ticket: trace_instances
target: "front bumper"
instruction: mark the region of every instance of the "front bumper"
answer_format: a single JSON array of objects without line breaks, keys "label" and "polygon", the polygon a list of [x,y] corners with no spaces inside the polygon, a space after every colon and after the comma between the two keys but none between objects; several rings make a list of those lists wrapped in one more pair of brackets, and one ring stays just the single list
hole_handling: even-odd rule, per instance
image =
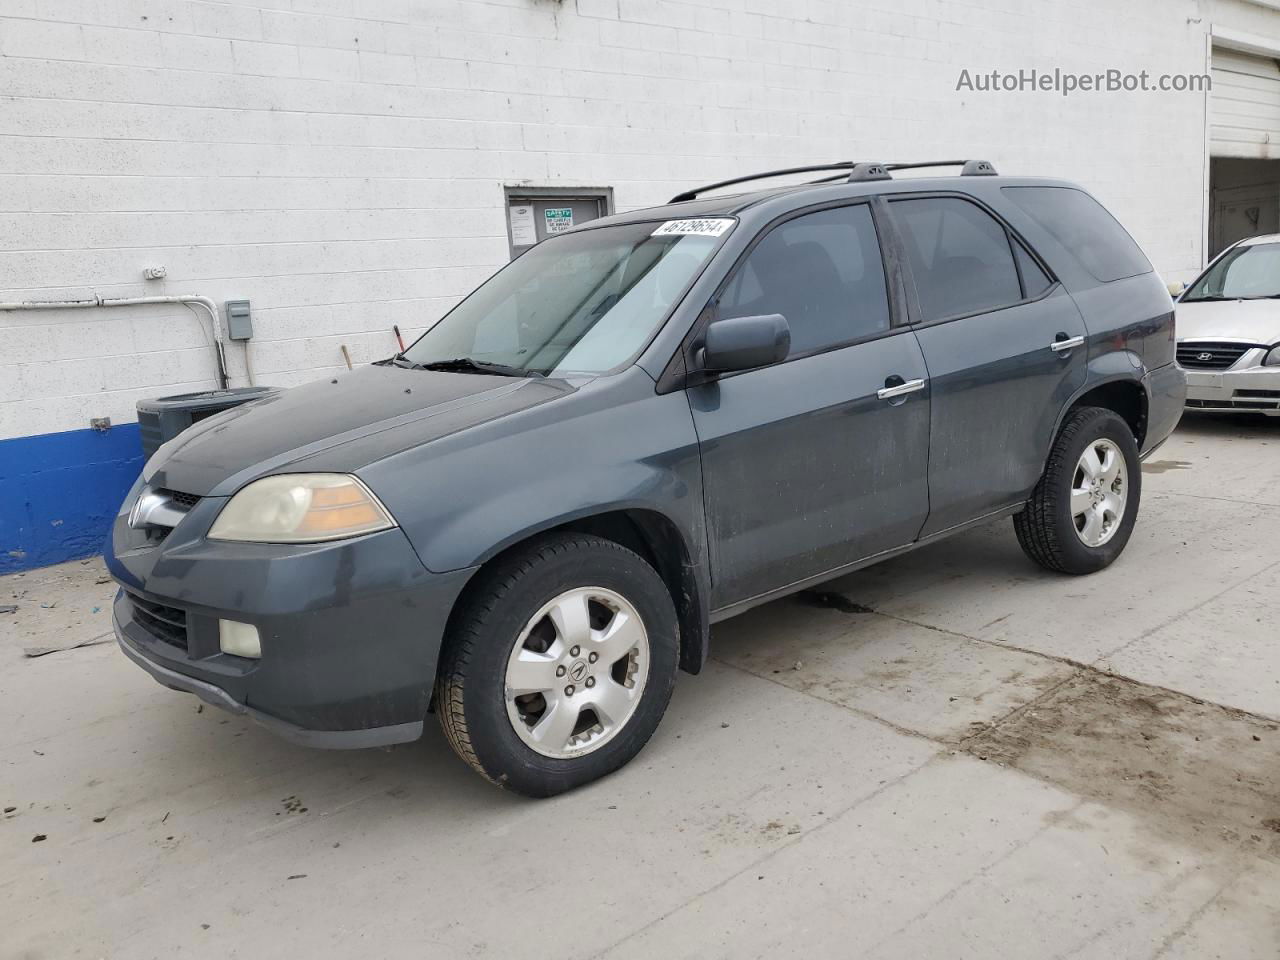
[{"label": "front bumper", "polygon": [[[121,587],[113,607],[113,622],[122,652],[165,686],[195,694],[209,704],[249,716],[288,740],[311,746],[342,748],[374,746],[417,739],[423,730],[448,615],[472,570],[435,575],[426,570],[399,528],[348,540],[306,545],[250,544],[209,541],[203,538],[224,500],[206,497],[159,543],[129,526],[127,515],[117,516],[105,553],[108,569]],[[218,644],[218,619],[237,620],[259,628],[263,657],[251,660],[221,653]]]},{"label": "front bumper", "polygon": [[1187,408],[1213,412],[1258,412],[1273,416],[1280,416],[1280,367],[1255,366],[1221,371],[1187,371]]}]

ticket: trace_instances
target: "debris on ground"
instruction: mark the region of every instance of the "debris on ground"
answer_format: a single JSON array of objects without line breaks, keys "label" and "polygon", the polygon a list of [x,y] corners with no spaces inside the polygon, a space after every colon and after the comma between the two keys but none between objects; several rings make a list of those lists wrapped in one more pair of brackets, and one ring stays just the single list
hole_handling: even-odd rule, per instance
[{"label": "debris on ground", "polygon": [[17,604],[7,604],[5,605],[0,605],[0,614],[16,613],[17,609]]},{"label": "debris on ground", "polygon": [[23,648],[24,655],[29,658],[38,658],[49,654],[82,648],[106,643],[113,639],[113,633],[105,633],[95,637],[61,646],[36,646]]},{"label": "debris on ground", "polygon": [[37,834],[32,837],[31,843],[35,843],[44,841],[47,839],[47,835],[43,834]]},{"label": "debris on ground", "polygon": [[305,878],[307,877],[307,874],[297,874],[293,875],[287,876],[287,880],[293,880]]}]

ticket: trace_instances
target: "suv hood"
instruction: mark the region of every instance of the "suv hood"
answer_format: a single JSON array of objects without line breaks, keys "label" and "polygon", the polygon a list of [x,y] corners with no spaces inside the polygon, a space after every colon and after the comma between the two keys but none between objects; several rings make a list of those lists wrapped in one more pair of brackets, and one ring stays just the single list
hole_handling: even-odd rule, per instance
[{"label": "suv hood", "polygon": [[1280,299],[1180,302],[1176,304],[1176,332],[1178,339],[1216,340],[1221,339],[1247,341],[1251,343],[1271,345],[1280,342]]},{"label": "suv hood", "polygon": [[307,384],[228,410],[196,424],[162,446],[144,468],[144,479],[152,486],[203,496],[228,496],[249,481],[268,474],[290,472],[290,467],[306,459],[296,470],[350,472],[383,457],[573,392],[573,388],[563,380],[517,379],[495,375],[413,370],[390,366],[370,366],[333,378]]}]

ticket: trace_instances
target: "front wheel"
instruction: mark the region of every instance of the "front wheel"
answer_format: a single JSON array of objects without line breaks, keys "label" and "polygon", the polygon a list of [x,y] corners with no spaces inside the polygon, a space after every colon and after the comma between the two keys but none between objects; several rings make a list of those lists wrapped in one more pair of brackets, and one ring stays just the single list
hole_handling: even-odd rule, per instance
[{"label": "front wheel", "polygon": [[678,624],[672,600],[662,579],[640,556],[614,542],[579,534],[554,534],[535,540],[483,573],[451,624],[436,690],[437,709],[448,740],[461,757],[491,782],[530,796],[551,796],[608,774],[632,759],[654,732],[670,698],[678,662]]},{"label": "front wheel", "polygon": [[1022,512],[1013,518],[1020,546],[1029,557],[1051,571],[1085,575],[1105,568],[1119,556],[1127,543],[1137,517],[1141,492],[1141,466],[1137,443],[1127,423],[1111,410],[1086,406],[1072,412],[1060,430],[1043,475]]}]

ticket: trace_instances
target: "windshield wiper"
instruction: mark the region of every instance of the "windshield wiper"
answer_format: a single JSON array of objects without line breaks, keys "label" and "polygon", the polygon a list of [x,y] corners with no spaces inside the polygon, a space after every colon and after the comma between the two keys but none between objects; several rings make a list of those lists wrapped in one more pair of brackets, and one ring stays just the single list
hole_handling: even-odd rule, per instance
[{"label": "windshield wiper", "polygon": [[464,357],[421,363],[415,363],[401,355],[392,359],[393,364],[407,368],[432,371],[480,373],[514,377],[544,377],[542,373],[499,363],[495,363]]}]

